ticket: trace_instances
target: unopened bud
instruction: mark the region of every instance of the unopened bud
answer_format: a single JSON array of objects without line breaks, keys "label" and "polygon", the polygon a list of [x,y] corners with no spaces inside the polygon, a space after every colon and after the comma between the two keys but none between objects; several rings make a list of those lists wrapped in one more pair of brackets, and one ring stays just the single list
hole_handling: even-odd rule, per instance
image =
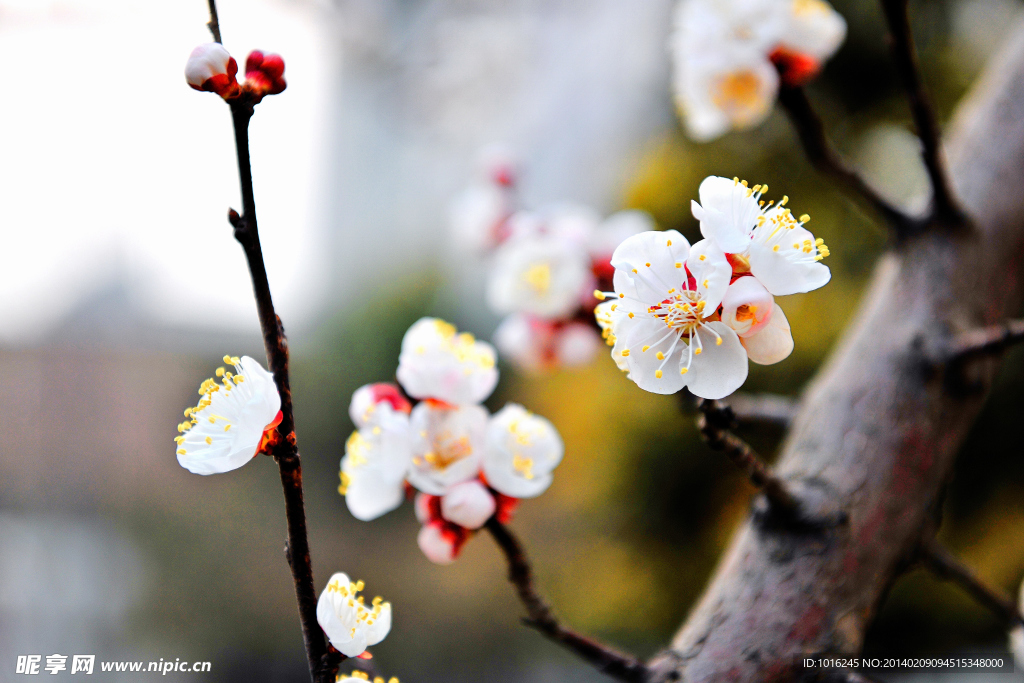
[{"label": "unopened bud", "polygon": [[196,90],[214,92],[226,99],[234,98],[239,94],[240,88],[236,80],[236,75],[238,70],[237,63],[224,47],[218,43],[207,43],[194,48],[187,61],[185,71],[186,79],[189,85]]},{"label": "unopened bud", "polygon": [[427,559],[436,564],[444,565],[452,563],[458,556],[465,541],[468,537],[468,532],[453,525],[447,524],[440,521],[435,521],[422,527],[417,539],[417,543]]},{"label": "unopened bud", "polygon": [[494,514],[496,507],[495,499],[483,484],[476,480],[472,480],[455,485],[441,498],[441,513],[445,519],[464,528],[473,530],[478,529]]},{"label": "unopened bud", "polygon": [[407,414],[411,412],[412,406],[396,385],[388,383],[377,383],[362,386],[354,392],[351,401],[349,411],[350,416],[357,428],[361,428],[370,422],[379,404],[387,404],[395,411]]},{"label": "unopened bud", "polygon": [[254,50],[248,56],[246,62],[246,88],[254,92],[259,96],[279,94],[286,88],[286,83],[283,77],[285,66],[281,56],[274,54],[265,54],[258,50]]}]

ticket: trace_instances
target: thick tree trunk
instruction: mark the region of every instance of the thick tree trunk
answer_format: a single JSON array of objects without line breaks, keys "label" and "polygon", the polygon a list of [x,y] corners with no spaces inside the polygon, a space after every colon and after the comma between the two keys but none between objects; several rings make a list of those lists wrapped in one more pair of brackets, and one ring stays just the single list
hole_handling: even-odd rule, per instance
[{"label": "thick tree trunk", "polygon": [[836,350],[807,392],[779,460],[779,474],[845,513],[845,520],[814,531],[790,529],[756,513],[739,529],[705,593],[667,651],[653,661],[653,681],[785,681],[797,678],[796,655],[817,652],[858,652],[865,632],[888,588],[907,565],[922,539],[934,534],[937,509],[956,456],[983,403],[999,360],[982,358],[959,370],[940,363],[952,335],[1018,314],[1024,291],[1024,29],[1020,28],[959,110],[947,146],[956,193],[977,229],[973,236],[957,237],[939,227],[882,258],[858,312]]}]

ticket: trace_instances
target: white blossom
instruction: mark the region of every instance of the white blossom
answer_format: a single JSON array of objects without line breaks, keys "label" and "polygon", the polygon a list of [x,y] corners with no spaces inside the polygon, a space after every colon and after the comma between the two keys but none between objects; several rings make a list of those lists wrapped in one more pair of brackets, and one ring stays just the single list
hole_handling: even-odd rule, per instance
[{"label": "white blossom", "polygon": [[280,412],[281,400],[272,375],[253,359],[247,356],[241,358],[224,356],[224,364],[234,366],[234,372],[221,367],[216,374],[220,381],[212,378],[203,381],[199,390],[201,398],[197,406],[185,411],[186,420],[178,426],[179,436],[175,437],[178,462],[191,472],[205,475],[225,472],[239,468],[256,455],[264,433]]},{"label": "white blossom", "polygon": [[599,293],[601,298],[611,297],[611,304],[598,310],[599,323],[606,327],[614,344],[612,353],[620,367],[625,366],[631,379],[643,389],[660,394],[674,393],[686,386],[696,395],[711,399],[721,398],[736,390],[747,377],[747,355],[735,331],[715,317],[730,282],[732,269],[724,254],[709,240],[702,240],[691,249],[684,237],[676,231],[642,233],[628,239],[617,248],[613,256],[615,293]]},{"label": "white blossom", "polygon": [[346,442],[345,455],[341,461],[339,493],[345,496],[347,506],[354,517],[363,521],[372,520],[400,506],[404,498],[404,482],[412,463],[411,435],[408,415],[391,407],[388,402],[380,402],[376,407],[371,421],[353,433]]},{"label": "white blossom", "polygon": [[737,274],[750,273],[773,295],[778,296],[811,291],[827,283],[831,276],[829,268],[819,262],[830,254],[828,248],[803,226],[810,219],[806,214],[797,219],[785,205],[789,198],[784,196],[778,205],[761,206],[761,196],[768,188],[759,184],[749,188],[745,181],[712,176],[705,179],[699,189],[700,203],[691,202],[692,214],[699,220],[702,234],[730,256]]},{"label": "white blossom", "polygon": [[549,487],[552,481],[552,470],[560,463],[564,453],[564,445],[555,427],[545,418],[534,415],[518,404],[509,404],[492,417],[487,429],[487,446],[483,461],[483,471],[490,486],[498,492],[517,498],[530,498],[538,496]]},{"label": "white blossom", "polygon": [[791,74],[802,82],[817,72],[822,61],[834,53],[845,37],[845,21],[827,3],[820,0],[680,0],[674,18],[675,26],[670,45],[673,58],[675,98],[690,136],[699,141],[714,139],[731,129],[749,128],[762,123],[771,111],[779,86],[779,78],[773,60],[779,61],[783,67],[793,60],[801,66]]},{"label": "white blossom", "polygon": [[556,367],[574,367],[588,364],[593,360],[601,346],[597,333],[592,327],[578,322],[555,323],[524,314],[511,314],[504,319],[494,333],[493,342],[503,357],[526,371],[539,371]]},{"label": "white blossom", "polygon": [[458,333],[455,327],[445,321],[434,318],[422,318],[408,330],[403,338],[397,373],[398,380],[409,395],[418,399],[434,399],[455,405],[477,404],[487,398],[495,388],[498,378],[495,350],[489,343],[476,340],[470,333]]},{"label": "white blossom", "polygon": [[522,312],[548,319],[567,317],[578,308],[583,294],[594,286],[586,249],[572,239],[556,234],[517,235],[502,245],[496,253],[488,283],[487,298],[492,309],[500,313]]},{"label": "white blossom", "polygon": [[420,491],[434,495],[443,495],[454,485],[475,478],[479,470],[481,457],[486,437],[488,414],[484,407],[472,405],[448,408],[436,406],[424,401],[414,408],[410,417],[412,440],[412,465],[407,480]]},{"label": "white blossom", "polygon": [[363,581],[352,582],[344,572],[334,574],[320,596],[317,607],[317,620],[333,646],[347,657],[358,657],[369,647],[381,642],[391,630],[391,604],[375,597],[369,607],[365,605],[363,597],[357,594],[364,589]]},{"label": "white blossom", "polygon": [[448,521],[470,530],[479,529],[495,513],[496,503],[493,496],[482,483],[475,479],[454,485],[441,499],[440,506],[442,517]]}]

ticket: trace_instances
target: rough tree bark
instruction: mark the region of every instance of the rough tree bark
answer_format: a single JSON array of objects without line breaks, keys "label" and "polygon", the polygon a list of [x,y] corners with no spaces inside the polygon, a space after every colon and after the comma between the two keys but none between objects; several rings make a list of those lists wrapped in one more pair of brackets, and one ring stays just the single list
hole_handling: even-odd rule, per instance
[{"label": "rough tree bark", "polygon": [[914,558],[917,548],[936,533],[942,491],[952,475],[954,460],[985,399],[1000,362],[997,357],[975,359],[963,364],[945,363],[953,336],[979,326],[997,323],[1018,313],[1024,294],[1024,193],[1018,187],[1024,177],[1024,29],[1021,25],[958,110],[947,147],[955,191],[976,229],[972,235],[958,235],[938,225],[885,255],[845,336],[808,390],[778,460],[778,473],[817,501],[845,512],[845,520],[815,529],[792,529],[755,510],[737,532],[707,589],[669,648],[653,660],[651,681],[783,681],[799,679],[795,656],[807,652],[859,652],[866,630],[890,586]]}]

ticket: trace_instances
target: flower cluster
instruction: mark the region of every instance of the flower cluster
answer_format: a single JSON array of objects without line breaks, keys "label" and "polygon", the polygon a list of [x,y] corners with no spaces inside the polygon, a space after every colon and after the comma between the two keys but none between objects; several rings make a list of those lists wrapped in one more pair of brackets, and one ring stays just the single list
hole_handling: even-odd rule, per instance
[{"label": "flower cluster", "polygon": [[458,244],[478,254],[489,254],[492,258],[487,291],[487,301],[495,312],[506,316],[494,334],[494,342],[501,354],[521,368],[533,371],[556,367],[585,365],[595,358],[601,344],[591,316],[595,304],[590,294],[595,287],[611,287],[611,254],[622,239],[654,228],[651,218],[641,211],[621,211],[604,220],[589,207],[571,204],[555,204],[532,211],[515,209],[516,172],[507,157],[498,157],[489,163],[486,180],[468,188],[453,204],[451,226]]},{"label": "flower cluster", "polygon": [[257,50],[252,51],[246,59],[245,80],[241,85],[236,79],[238,68],[236,61],[220,43],[207,43],[194,48],[187,61],[185,71],[186,80],[191,87],[197,90],[215,92],[226,100],[233,100],[247,94],[254,102],[259,102],[264,96],[278,94],[287,87],[283,75],[285,66],[282,58],[275,54],[266,54]]},{"label": "flower cluster", "polygon": [[825,0],[681,0],[676,10],[675,27],[670,46],[673,54],[675,99],[691,137],[699,141],[714,139],[731,129],[750,128],[763,122],[770,112],[778,90],[780,77],[789,85],[802,85],[818,72],[822,63],[838,49],[846,34],[846,22]]},{"label": "flower cluster", "polygon": [[804,227],[810,216],[793,217],[786,196],[777,204],[760,200],[767,187],[719,177],[708,177],[699,188],[700,203],[691,203],[704,239],[691,246],[678,231],[646,232],[625,240],[613,253],[614,292],[594,292],[603,301],[594,312],[617,365],[642,389],[659,394],[672,394],[687,386],[694,395],[709,399],[721,399],[739,388],[747,377],[748,360],[761,364],[779,363],[794,349],[788,320],[773,297],[815,290],[830,281],[830,270],[820,261],[829,254],[827,247]]},{"label": "flower cluster", "polygon": [[349,413],[358,429],[349,437],[341,464],[339,492],[345,496],[348,508],[355,517],[366,522],[399,507],[407,493],[415,492],[415,512],[423,525],[417,542],[427,558],[441,565],[453,561],[472,532],[494,515],[507,522],[519,499],[535,497],[547,489],[565,448],[551,423],[513,403],[492,416],[480,403],[492,393],[498,378],[495,349],[437,318],[422,318],[409,329],[403,339],[396,377],[407,395],[419,401],[415,408],[396,385],[376,384],[361,387],[352,397]]},{"label": "flower cluster", "polygon": [[391,629],[391,605],[378,596],[373,599],[370,606],[366,606],[364,598],[357,594],[365,588],[362,581],[352,582],[346,574],[340,572],[334,574],[318,600],[317,609],[317,620],[333,647],[348,657],[357,657],[363,654],[367,648],[381,642]]},{"label": "flower cluster", "polygon": [[180,464],[191,472],[204,475],[227,472],[241,467],[270,444],[276,436],[276,428],[281,419],[281,399],[272,375],[253,359],[247,356],[241,358],[224,356],[223,363],[234,367],[234,372],[222,367],[216,371],[216,377],[205,380],[199,388],[200,400],[197,406],[184,410],[185,421],[178,425],[179,435],[175,437],[177,458]]}]

